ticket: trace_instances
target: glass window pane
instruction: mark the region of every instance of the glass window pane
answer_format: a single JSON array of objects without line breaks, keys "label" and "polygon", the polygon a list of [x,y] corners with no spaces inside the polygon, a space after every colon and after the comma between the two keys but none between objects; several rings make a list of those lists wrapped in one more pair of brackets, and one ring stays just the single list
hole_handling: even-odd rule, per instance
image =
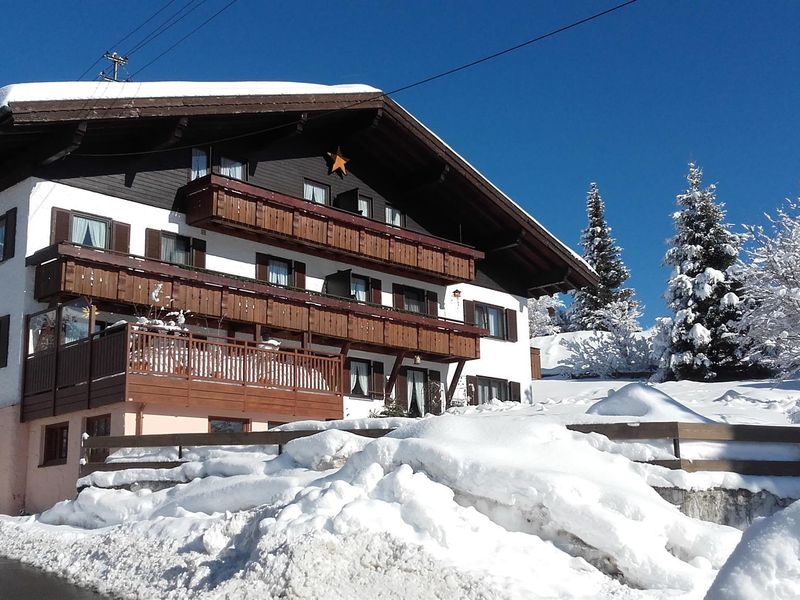
[{"label": "glass window pane", "polygon": [[424,296],[419,290],[406,290],[404,294],[404,300],[405,310],[417,313],[424,313],[425,309]]},{"label": "glass window pane", "polygon": [[87,338],[89,334],[89,306],[82,302],[78,304],[65,305],[61,307],[61,344],[67,344],[82,339]]},{"label": "glass window pane", "polygon": [[285,286],[289,286],[289,266],[288,262],[280,260],[270,260],[268,266],[268,283],[276,285]]},{"label": "glass window pane", "polygon": [[397,226],[402,226],[402,213],[395,208],[390,206],[386,206],[386,223]]},{"label": "glass window pane", "polygon": [[5,260],[5,249],[6,227],[6,220],[4,216],[0,221],[0,260]]},{"label": "glass window pane", "polygon": [[56,344],[56,311],[54,309],[47,312],[36,315],[30,318],[28,336],[28,346],[30,354],[49,350],[54,348]]},{"label": "glass window pane", "polygon": [[358,210],[361,215],[367,217],[371,218],[371,202],[370,198],[363,196],[358,196]]},{"label": "glass window pane", "polygon": [[369,392],[369,379],[370,365],[368,361],[354,360],[350,360],[350,383],[351,395],[360,396],[366,396]]},{"label": "glass window pane", "polygon": [[356,301],[363,302],[367,302],[367,294],[368,288],[367,279],[360,277],[352,277],[351,280],[352,289],[351,292],[353,297]]},{"label": "glass window pane", "polygon": [[245,180],[245,163],[237,160],[225,157],[221,157],[220,162],[220,174],[233,179]]},{"label": "glass window pane", "polygon": [[191,180],[193,180],[207,175],[209,171],[209,160],[208,153],[204,150],[196,148],[192,148]]},{"label": "glass window pane", "polygon": [[246,421],[239,419],[233,419],[209,418],[209,428],[211,433],[241,433],[246,431]]},{"label": "glass window pane", "polygon": [[74,243],[97,248],[106,248],[108,235],[108,222],[77,215],[73,215],[70,236],[70,241]]},{"label": "glass window pane", "polygon": [[328,191],[327,187],[308,181],[304,181],[304,199],[319,204],[328,204]]},{"label": "glass window pane", "polygon": [[161,259],[167,262],[178,264],[187,265],[191,265],[190,242],[189,237],[168,235],[162,234],[161,241]]}]

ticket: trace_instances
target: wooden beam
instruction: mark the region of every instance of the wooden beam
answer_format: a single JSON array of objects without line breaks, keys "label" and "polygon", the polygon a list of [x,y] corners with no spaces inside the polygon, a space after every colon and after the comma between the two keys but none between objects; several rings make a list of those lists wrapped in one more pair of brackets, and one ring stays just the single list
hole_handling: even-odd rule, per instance
[{"label": "wooden beam", "polygon": [[79,122],[70,135],[68,141],[64,142],[59,149],[51,152],[47,152],[45,157],[39,161],[39,165],[44,166],[51,164],[69,155],[79,147],[86,133],[88,122],[85,120]]},{"label": "wooden beam", "polygon": [[349,351],[351,344],[352,343],[348,340],[342,344],[341,348],[340,353],[342,356],[346,356]]},{"label": "wooden beam", "polygon": [[446,407],[449,407],[450,405],[463,370],[466,360],[459,360],[457,364],[455,373],[447,389],[446,398]]},{"label": "wooden beam", "polygon": [[491,253],[494,253],[515,248],[519,246],[525,236],[526,231],[521,230],[513,241],[509,243],[502,244],[498,246],[493,247],[484,251],[487,255]]},{"label": "wooden beam", "polygon": [[391,394],[394,388],[403,361],[406,355],[406,352],[402,351],[397,353],[394,365],[391,372],[386,384],[385,397],[388,398]]},{"label": "wooden beam", "polygon": [[568,280],[570,273],[570,268],[554,270],[543,273],[533,282],[528,287],[528,293],[533,295],[538,291],[546,291],[548,288],[555,287],[559,289],[563,285],[570,285]]}]

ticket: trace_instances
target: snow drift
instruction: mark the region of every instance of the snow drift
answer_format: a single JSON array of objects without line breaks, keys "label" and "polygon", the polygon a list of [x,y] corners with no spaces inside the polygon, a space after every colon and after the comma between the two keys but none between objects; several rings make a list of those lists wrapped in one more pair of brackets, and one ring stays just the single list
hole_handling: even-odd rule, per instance
[{"label": "snow drift", "polygon": [[693,411],[665,393],[649,385],[634,382],[626,385],[618,390],[609,390],[608,397],[594,404],[587,409],[586,414],[609,416],[631,416],[643,421],[672,421],[702,423],[712,423],[715,422]]}]

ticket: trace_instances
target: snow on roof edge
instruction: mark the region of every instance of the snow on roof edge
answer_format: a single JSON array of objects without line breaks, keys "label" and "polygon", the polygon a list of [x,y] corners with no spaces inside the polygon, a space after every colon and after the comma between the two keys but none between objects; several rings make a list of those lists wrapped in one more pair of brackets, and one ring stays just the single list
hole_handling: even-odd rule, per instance
[{"label": "snow on roof edge", "polygon": [[467,165],[471,169],[487,184],[507,200],[525,216],[539,227],[556,242],[559,246],[565,250],[575,259],[582,264],[592,273],[596,273],[594,269],[589,265],[587,261],[571,248],[564,243],[539,221],[531,215],[523,207],[504,192],[473,165],[449,145],[442,138],[423,123],[397,101],[392,99],[399,108],[435,138],[446,148]]},{"label": "snow on roof edge", "polygon": [[99,100],[104,99],[178,97],[275,95],[328,94],[362,93],[381,93],[377,88],[361,84],[352,84],[330,85],[294,82],[261,81],[207,82],[184,81],[142,82],[122,82],[94,81],[76,82],[47,82],[11,84],[0,88],[0,106],[8,106],[10,102],[76,100]]}]

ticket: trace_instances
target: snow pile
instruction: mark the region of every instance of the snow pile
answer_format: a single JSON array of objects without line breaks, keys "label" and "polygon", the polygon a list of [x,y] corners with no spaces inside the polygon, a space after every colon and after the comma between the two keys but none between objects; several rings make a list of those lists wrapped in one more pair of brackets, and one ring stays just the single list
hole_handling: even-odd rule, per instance
[{"label": "snow pile", "polygon": [[800,502],[796,502],[781,512],[753,524],[744,534],[741,541],[721,570],[706,596],[706,600],[760,600],[766,598],[774,600],[794,600],[800,597]]},{"label": "snow pile", "polygon": [[695,412],[674,399],[665,393],[651,386],[641,383],[631,383],[618,390],[610,390],[607,398],[594,404],[587,409],[586,413],[594,415],[635,417],[643,421],[671,421],[705,423],[712,423],[713,421]]},{"label": "snow pile", "polygon": [[381,439],[368,440],[335,429],[291,442],[283,455],[248,456],[211,467],[187,483],[158,492],[90,489],[33,519],[0,519],[2,551],[105,591],[132,597],[213,598],[232,597],[373,598],[380,589],[386,598],[645,598],[641,589],[701,596],[741,536],[737,530],[691,519],[663,499],[645,482],[652,469],[606,451],[613,444],[601,436],[579,434],[513,410],[420,419]]}]

